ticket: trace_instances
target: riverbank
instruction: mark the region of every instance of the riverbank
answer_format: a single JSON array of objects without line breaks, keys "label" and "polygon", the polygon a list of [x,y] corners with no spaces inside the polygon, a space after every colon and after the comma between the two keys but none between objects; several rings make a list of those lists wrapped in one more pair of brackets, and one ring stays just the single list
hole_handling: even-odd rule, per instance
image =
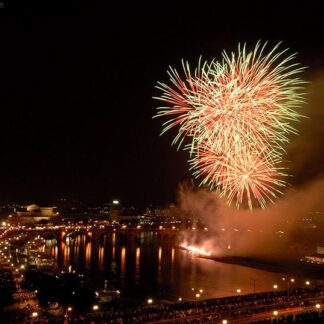
[{"label": "riverbank", "polygon": [[323,279],[324,275],[324,266],[316,264],[305,263],[298,260],[285,260],[267,259],[255,257],[226,256],[219,257],[211,256],[200,256],[203,258],[210,259],[219,262],[229,264],[233,264],[267,271],[271,272],[280,273],[284,273],[307,277],[317,279]]}]

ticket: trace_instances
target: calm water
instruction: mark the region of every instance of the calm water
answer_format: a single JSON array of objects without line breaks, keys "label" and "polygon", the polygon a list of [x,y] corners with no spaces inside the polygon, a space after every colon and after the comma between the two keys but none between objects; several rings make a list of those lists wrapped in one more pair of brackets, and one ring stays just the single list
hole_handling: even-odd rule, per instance
[{"label": "calm water", "polygon": [[225,264],[196,257],[183,250],[177,249],[174,235],[151,232],[130,233],[108,233],[97,238],[90,239],[85,235],[80,235],[60,241],[56,244],[51,241],[46,242],[45,251],[54,256],[57,268],[71,266],[75,269],[87,273],[91,273],[91,277],[96,288],[102,287],[105,279],[109,281],[110,286],[121,291],[123,296],[144,300],[149,297],[162,300],[177,300],[179,296],[188,299],[195,299],[196,290],[203,289],[202,298],[209,298],[237,294],[236,289],[241,289],[242,293],[253,293],[253,279],[256,279],[256,291],[272,290],[273,284],[278,284],[279,288],[286,289],[281,279],[282,275],[236,265]]}]

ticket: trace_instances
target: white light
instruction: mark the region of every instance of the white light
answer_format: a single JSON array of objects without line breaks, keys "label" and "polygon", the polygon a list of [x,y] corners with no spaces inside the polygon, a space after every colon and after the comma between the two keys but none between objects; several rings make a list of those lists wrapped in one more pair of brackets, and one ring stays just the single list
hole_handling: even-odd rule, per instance
[{"label": "white light", "polygon": [[278,315],[278,311],[276,310],[274,310],[273,313],[274,316],[277,316]]},{"label": "white light", "polygon": [[320,310],[321,306],[320,304],[316,304],[315,306],[318,310],[319,308]]},{"label": "white light", "polygon": [[237,289],[236,291],[237,293],[241,293],[241,289]]},{"label": "white light", "polygon": [[223,321],[222,319],[222,324],[227,324],[227,320],[225,318]]},{"label": "white light", "polygon": [[212,254],[208,252],[207,252],[202,249],[192,246],[188,245],[184,243],[183,244],[179,245],[183,248],[189,251],[189,252],[194,254],[195,255],[200,255],[209,256]]},{"label": "white light", "polygon": [[95,311],[99,309],[99,306],[97,305],[93,305],[93,310]]},{"label": "white light", "polygon": [[147,302],[148,304],[152,304],[153,303],[153,299],[148,299]]},{"label": "white light", "polygon": [[119,203],[119,200],[113,200],[113,204],[116,205],[120,204]]},{"label": "white light", "polygon": [[38,312],[33,312],[31,316],[33,317],[37,317],[38,316]]}]

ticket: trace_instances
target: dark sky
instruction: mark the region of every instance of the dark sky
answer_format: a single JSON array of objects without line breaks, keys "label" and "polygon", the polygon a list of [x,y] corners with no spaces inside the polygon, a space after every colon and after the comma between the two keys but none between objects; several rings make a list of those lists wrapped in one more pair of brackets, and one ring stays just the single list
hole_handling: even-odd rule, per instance
[{"label": "dark sky", "polygon": [[161,1],[148,6],[138,3],[131,5],[121,1],[111,7],[66,6],[57,4],[50,7],[10,7],[9,1],[2,0],[0,15],[1,64],[0,79],[1,124],[0,131],[1,156],[0,161],[0,200],[28,201],[51,200],[60,197],[103,201],[118,197],[127,204],[163,203],[174,200],[179,182],[190,180],[190,175],[187,169],[186,154],[170,146],[172,134],[160,137],[161,120],[152,120],[157,104],[151,97],[158,93],[154,88],[157,80],[167,81],[166,70],[169,64],[179,68],[181,57],[196,63],[201,53],[207,59],[220,55],[222,49],[235,49],[238,42],[246,41],[254,45],[258,39],[269,40],[272,45],[282,40],[285,46],[299,52],[299,60],[313,71],[322,67],[324,50],[324,32],[321,9],[308,1],[290,8],[282,8],[282,2],[246,2],[240,8],[229,3],[222,6],[199,2],[179,8]]}]

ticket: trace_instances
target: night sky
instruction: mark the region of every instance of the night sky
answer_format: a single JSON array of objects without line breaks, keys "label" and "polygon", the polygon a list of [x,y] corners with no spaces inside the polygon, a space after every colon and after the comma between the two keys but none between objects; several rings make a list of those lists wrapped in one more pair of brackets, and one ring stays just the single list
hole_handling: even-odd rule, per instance
[{"label": "night sky", "polygon": [[167,81],[166,71],[169,64],[178,68],[182,57],[195,64],[201,53],[206,60],[219,55],[222,49],[234,50],[239,42],[247,41],[253,47],[258,40],[269,40],[272,46],[281,41],[294,52],[299,52],[298,60],[309,67],[306,77],[324,66],[324,34],[322,10],[309,1],[284,9],[281,2],[247,2],[239,8],[228,2],[222,7],[200,2],[179,8],[164,2],[155,2],[151,6],[121,2],[113,7],[62,6],[58,4],[52,7],[10,7],[9,1],[2,1],[0,12],[1,65],[0,80],[1,123],[0,132],[1,153],[0,164],[0,201],[52,201],[60,197],[94,201],[107,201],[117,197],[126,204],[163,204],[169,201],[174,201],[179,182],[190,181],[186,153],[178,152],[171,145],[172,133],[159,138],[162,120],[152,119],[158,102],[151,98],[159,93],[154,87],[157,81]]}]

